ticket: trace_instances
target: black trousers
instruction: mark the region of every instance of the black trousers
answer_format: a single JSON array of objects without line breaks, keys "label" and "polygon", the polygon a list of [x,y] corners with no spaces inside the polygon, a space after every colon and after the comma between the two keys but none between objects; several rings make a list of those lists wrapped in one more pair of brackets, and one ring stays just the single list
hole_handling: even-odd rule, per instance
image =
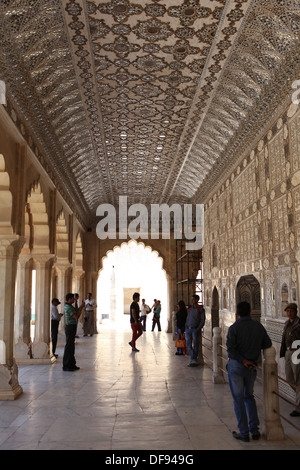
[{"label": "black trousers", "polygon": [[158,331],[162,331],[161,330],[160,318],[158,317],[153,317],[152,322],[152,331],[154,331],[154,330],[156,323],[158,327]]},{"label": "black trousers", "polygon": [[74,368],[76,364],[75,353],[75,337],[77,329],[77,324],[71,324],[65,326],[66,341],[64,352],[63,361],[63,368],[73,369]]},{"label": "black trousers", "polygon": [[59,325],[59,321],[57,320],[53,320],[52,318],[51,323],[51,331],[52,349],[52,353],[55,354],[57,343],[58,331]]}]

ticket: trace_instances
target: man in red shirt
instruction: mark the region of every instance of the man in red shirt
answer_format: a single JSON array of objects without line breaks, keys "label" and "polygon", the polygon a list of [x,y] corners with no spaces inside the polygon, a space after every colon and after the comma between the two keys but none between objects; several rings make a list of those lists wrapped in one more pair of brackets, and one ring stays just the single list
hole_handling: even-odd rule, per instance
[{"label": "man in red shirt", "polygon": [[132,339],[129,343],[129,344],[132,348],[133,353],[134,352],[139,352],[139,351],[136,347],[136,340],[143,334],[142,325],[140,319],[140,310],[138,302],[139,302],[140,294],[138,293],[134,293],[133,296],[133,302],[131,303],[130,310],[130,322],[132,330]]}]

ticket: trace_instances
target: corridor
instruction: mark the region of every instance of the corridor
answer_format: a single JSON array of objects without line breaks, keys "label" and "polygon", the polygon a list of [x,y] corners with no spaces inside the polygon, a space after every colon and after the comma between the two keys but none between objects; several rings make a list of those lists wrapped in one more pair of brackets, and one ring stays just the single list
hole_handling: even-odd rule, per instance
[{"label": "corridor", "polygon": [[[228,384],[215,386],[212,382],[212,371],[208,366],[193,368],[187,367],[188,357],[175,356],[174,342],[171,334],[147,331],[138,341],[139,353],[132,353],[128,344],[131,328],[120,330],[101,324],[98,334],[91,337],[81,337],[76,340],[76,358],[81,370],[74,372],[62,372],[63,341],[58,349],[59,356],[56,363],[51,366],[19,366],[19,382],[24,392],[16,401],[0,401],[0,450],[102,450],[108,452],[116,450],[176,450],[189,451],[206,450],[300,450],[300,434],[283,421],[287,440],[279,442],[267,442],[263,435],[260,441],[241,443],[234,440],[231,434],[237,428]],[[262,416],[262,404],[258,401],[259,412]],[[263,433],[263,420],[261,416],[261,429]]]}]

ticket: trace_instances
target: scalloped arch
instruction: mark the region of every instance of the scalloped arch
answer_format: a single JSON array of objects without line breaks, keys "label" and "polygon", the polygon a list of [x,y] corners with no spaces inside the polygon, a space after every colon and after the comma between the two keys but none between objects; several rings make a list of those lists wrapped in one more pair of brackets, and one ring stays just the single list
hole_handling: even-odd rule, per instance
[{"label": "scalloped arch", "polygon": [[48,215],[43,192],[39,181],[31,187],[29,192],[28,190],[25,209],[25,232],[26,242],[22,251],[23,253],[27,253],[31,252],[35,249],[37,249],[39,253],[50,253],[49,244],[49,226]]},{"label": "scalloped arch", "polygon": [[5,166],[5,160],[4,156],[0,153],[0,221],[1,233],[11,234],[13,230],[11,224],[12,206],[12,195],[10,189],[10,179]]},{"label": "scalloped arch", "polygon": [[63,210],[61,210],[57,218],[56,225],[56,253],[59,258],[62,258],[67,259],[69,255],[69,239],[68,230],[65,217]]},{"label": "scalloped arch", "polygon": [[75,264],[77,269],[83,269],[83,250],[82,239],[82,235],[79,231],[76,237],[75,248]]},{"label": "scalloped arch", "polygon": [[145,298],[147,304],[152,306],[154,298],[160,299],[162,307],[162,328],[167,327],[168,318],[169,292],[169,286],[167,273],[163,267],[163,260],[158,251],[146,243],[136,241],[135,239],[118,243],[114,243],[111,248],[107,250],[101,261],[102,265],[99,271],[99,275],[97,283],[97,298],[102,300],[98,304],[98,308],[97,315],[103,319],[115,322],[120,326],[128,327],[128,317],[126,309],[132,300],[132,294],[136,291],[140,292],[141,298]]},{"label": "scalloped arch", "polygon": [[164,266],[165,262],[164,257],[160,254],[158,250],[154,249],[150,244],[146,244],[143,242],[137,242],[137,241],[132,239],[132,240],[121,242],[116,242],[115,246],[107,251],[105,255],[101,257],[101,263],[99,271],[99,275],[104,268],[103,265],[104,260],[108,258],[109,253],[114,253],[116,249],[121,249],[123,245],[124,246],[128,246],[130,244],[134,244],[137,246],[142,246],[146,249],[150,249],[151,253],[156,254],[158,258],[162,260],[162,269],[166,276],[168,274]]}]

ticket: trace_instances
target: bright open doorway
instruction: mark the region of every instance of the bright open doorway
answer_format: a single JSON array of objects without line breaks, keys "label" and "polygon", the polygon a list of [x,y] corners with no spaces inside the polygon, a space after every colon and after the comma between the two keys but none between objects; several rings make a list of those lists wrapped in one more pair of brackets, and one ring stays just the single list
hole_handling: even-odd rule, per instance
[{"label": "bright open doorway", "polygon": [[[167,329],[168,305],[168,298],[167,279],[166,274],[163,268],[163,261],[157,252],[142,243],[138,243],[133,240],[119,246],[108,252],[103,260],[103,267],[99,274],[97,289],[97,320],[105,323],[109,323],[128,328],[129,324],[129,314],[128,303],[132,301],[132,295],[135,291],[140,293],[140,305],[142,298],[145,298],[147,304],[152,307],[155,298],[160,300],[162,305],[161,316],[161,322],[162,330]],[[151,330],[152,318],[152,311],[147,318],[147,331]]]}]

